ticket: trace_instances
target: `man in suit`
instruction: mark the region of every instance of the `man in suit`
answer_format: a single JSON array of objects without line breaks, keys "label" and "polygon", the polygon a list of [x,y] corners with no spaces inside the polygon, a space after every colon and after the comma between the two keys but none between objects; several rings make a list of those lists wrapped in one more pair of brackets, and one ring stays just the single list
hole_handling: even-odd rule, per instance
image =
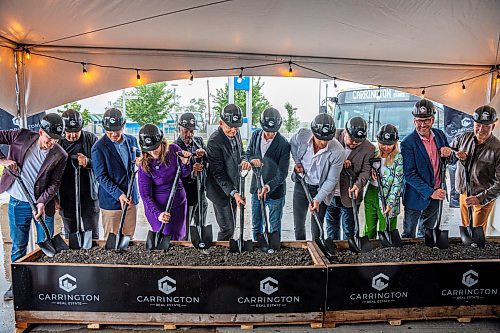
[{"label": "man in suit", "polygon": [[[59,211],[64,225],[65,237],[72,233],[77,232],[77,223],[81,223],[76,218],[76,200],[79,200],[81,204],[81,219],[83,223],[85,231],[91,230],[93,239],[99,239],[99,224],[98,184],[92,170],[91,150],[97,139],[96,135],[90,132],[82,130],[84,123],[81,115],[77,110],[69,109],[61,115],[65,124],[65,137],[61,140],[60,144],[69,156],[66,165],[63,175],[62,181],[65,185],[59,189],[59,200],[60,206]],[[75,186],[75,166],[80,167],[80,197],[76,199]]]},{"label": "man in suit", "polygon": [[271,108],[267,108],[261,115],[260,122],[262,129],[254,131],[248,145],[245,155],[246,159],[252,166],[261,168],[262,179],[264,186],[260,192],[257,191],[257,183],[255,177],[252,177],[250,192],[252,195],[252,215],[253,239],[257,241],[257,233],[263,234],[263,218],[260,207],[260,198],[263,196],[265,200],[265,205],[269,207],[269,214],[270,232],[277,231],[279,236],[281,233],[281,221],[285,202],[286,186],[286,179],[290,162],[290,145],[286,139],[278,132],[282,123],[282,118],[278,110]]},{"label": "man in suit", "polygon": [[335,137],[340,143],[344,149],[345,154],[344,169],[350,168],[355,175],[354,184],[351,188],[349,176],[346,172],[342,172],[334,191],[334,197],[327,210],[326,216],[327,228],[327,236],[332,239],[340,240],[340,223],[342,219],[343,240],[354,236],[355,228],[354,214],[353,210],[351,197],[356,198],[356,203],[359,207],[363,198],[363,190],[371,175],[371,167],[369,161],[370,158],[374,157],[375,148],[373,144],[366,139],[367,135],[367,123],[362,117],[353,117],[347,121],[345,129],[336,129]]},{"label": "man in suit", "polygon": [[[123,231],[123,234],[132,237],[134,235],[136,223],[136,209],[139,199],[136,181],[132,178],[136,157],[139,151],[137,141],[135,137],[123,133],[123,129],[126,120],[121,111],[115,108],[107,109],[103,116],[102,124],[106,132],[104,136],[96,142],[92,149],[92,167],[97,180],[99,184],[98,196],[102,214],[102,222],[106,239],[110,233],[117,234],[119,226],[121,211],[126,202],[129,204],[126,214]],[[127,190],[130,182],[134,182],[133,184],[131,198],[127,197]]]},{"label": "man in suit", "polygon": [[182,180],[186,193],[188,208],[188,213],[186,217],[186,236],[185,240],[189,240],[189,226],[192,219],[198,220],[199,216],[199,211],[196,206],[200,204],[202,208],[202,213],[206,219],[206,217],[208,204],[207,203],[205,192],[205,183],[201,184],[201,203],[198,203],[197,173],[201,172],[205,173],[206,159],[206,148],[202,137],[194,136],[194,132],[197,127],[197,123],[193,113],[188,112],[181,115],[178,121],[178,126],[179,136],[175,142],[182,150],[190,152],[195,158],[191,160],[191,167],[193,171],[188,177],[182,178]]},{"label": "man in suit", "polygon": [[[64,130],[64,122],[59,115],[52,113],[44,116],[40,121],[40,131],[34,132],[24,129],[12,131],[8,130],[0,131],[0,143],[9,145],[9,152],[7,157],[0,152],[0,165],[20,175],[36,205],[37,211],[33,212],[29,203],[15,177],[5,170],[0,180],[0,193],[7,192],[10,196],[8,215],[10,232],[12,242],[11,261],[13,262],[26,255],[26,251],[32,219],[43,218],[52,236],[54,231],[55,197],[59,188],[67,157],[66,153],[57,143],[62,137]],[[37,242],[43,241],[45,236],[41,227],[37,222]],[[12,285],[4,295],[4,300],[13,300]]]},{"label": "man in suit", "polygon": [[242,126],[243,122],[241,109],[237,106],[233,104],[228,104],[222,111],[220,117],[219,128],[210,137],[207,144],[208,168],[208,172],[206,186],[207,197],[212,201],[217,222],[220,228],[217,238],[218,241],[226,241],[232,238],[234,232],[236,219],[236,208],[240,205],[245,205],[245,201],[239,193],[239,189],[240,169],[249,169],[248,164],[242,164],[242,158],[243,150],[238,128]]},{"label": "man in suit", "polygon": [[[292,180],[296,181],[293,196],[293,207],[295,234],[296,240],[306,240],[305,222],[307,211],[315,211],[322,228],[325,215],[328,206],[331,202],[334,188],[338,181],[345,157],[342,146],[334,137],[336,128],[333,118],[327,114],[323,113],[316,116],[311,123],[311,129],[302,128],[290,138],[291,154],[295,164],[294,171],[298,173],[303,173],[305,182],[312,197],[312,203],[309,204],[306,194],[300,183],[296,179],[295,172],[292,176]],[[313,240],[317,240],[320,235],[320,230],[311,215],[311,231]]]},{"label": "man in suit", "polygon": [[401,151],[403,158],[403,167],[405,179],[405,185],[403,199],[403,203],[405,207],[402,238],[424,237],[426,228],[434,228],[437,218],[439,200],[445,200],[447,190],[440,188],[441,181],[439,174],[440,156],[445,157],[450,156],[452,151],[443,131],[433,128],[435,111],[435,107],[431,101],[423,99],[416,103],[413,112],[415,130],[401,142]]}]

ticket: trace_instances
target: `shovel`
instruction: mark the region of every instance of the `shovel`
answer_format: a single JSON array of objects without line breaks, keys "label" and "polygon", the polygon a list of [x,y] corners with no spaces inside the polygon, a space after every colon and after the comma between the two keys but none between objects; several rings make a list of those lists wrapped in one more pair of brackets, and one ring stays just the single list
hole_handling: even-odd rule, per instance
[{"label": "shovel", "polygon": [[[239,208],[240,210],[240,232],[238,240],[230,239],[229,246],[230,252],[237,252],[241,253],[246,251],[251,253],[253,250],[253,245],[251,240],[243,240],[244,226],[244,207],[242,203]],[[240,181],[239,192],[243,200],[245,199],[245,178],[249,172],[246,170],[240,170]]]},{"label": "shovel", "polygon": [[369,162],[371,166],[375,171],[377,180],[379,185],[379,196],[382,206],[382,210],[385,218],[386,226],[385,231],[379,231],[378,234],[381,243],[383,247],[401,247],[402,243],[401,238],[397,229],[391,230],[390,227],[390,222],[388,214],[385,213],[387,205],[385,196],[383,193],[382,179],[381,172],[382,162],[381,158],[370,158]]},{"label": "shovel", "polygon": [[[486,242],[483,228],[481,226],[477,227],[473,227],[473,213],[471,205],[468,208],[469,225],[467,227],[459,226],[461,239],[465,246],[480,247],[485,247],[485,242]],[[466,192],[468,198],[471,194],[471,177],[470,175],[472,168],[474,156],[476,154],[472,154],[471,158],[466,160],[464,167]]]},{"label": "shovel", "polygon": [[[314,240],[326,256],[329,258],[333,257],[336,250],[336,246],[331,238],[327,238],[325,241],[323,228],[317,216],[316,211],[312,211],[311,214],[318,228],[320,233],[319,238]],[[295,171],[295,174],[299,181],[306,195],[308,201],[310,205],[313,203],[313,199],[310,193],[306,183],[304,179],[304,174],[300,174]]]},{"label": "shovel", "polygon": [[[274,253],[275,251],[279,251],[281,247],[280,236],[278,231],[269,232],[269,221],[265,205],[265,200],[262,195],[259,200],[262,217],[264,221],[264,233],[257,233],[257,242],[259,247],[261,251],[269,253]],[[261,167],[253,167],[254,175],[256,179],[258,191],[261,191],[264,186],[262,176],[262,171]]]},{"label": "shovel", "polygon": [[[55,254],[60,252],[64,250],[70,249],[63,239],[60,234],[58,234],[51,238],[47,225],[46,225],[42,216],[40,216],[37,221],[42,227],[45,237],[43,241],[36,244],[42,249],[42,250],[45,255],[52,258]],[[37,210],[34,200],[28,190],[26,186],[21,177],[21,171],[19,168],[19,172],[20,173],[16,174],[9,169],[5,169],[14,177],[15,177],[20,186],[21,190],[28,201],[33,211],[36,212]]]},{"label": "shovel", "polygon": [[[442,249],[446,249],[449,247],[448,234],[448,230],[440,230],[440,225],[442,217],[443,204],[443,200],[439,200],[438,205],[437,219],[434,228],[427,228],[425,234],[425,244],[430,247],[435,248]],[[440,157],[440,170],[439,168],[441,184],[440,183],[440,188],[445,189],[446,187],[446,171],[448,158],[444,157]]]},{"label": "shovel", "polygon": [[77,155],[73,155],[71,158],[71,163],[75,170],[75,200],[76,206],[75,211],[77,232],[69,234],[69,249],[90,249],[92,246],[92,230],[84,231],[84,227],[81,223],[81,212],[80,189],[80,166],[78,163]]},{"label": "shovel", "polygon": [[[205,225],[205,214],[203,213],[202,194],[202,184],[204,184],[205,174],[205,168],[203,171],[197,173],[197,196],[198,202],[195,209],[198,209],[198,218],[194,226],[190,226],[191,241],[194,247],[200,249],[206,249],[210,247],[213,241],[213,234],[211,225]],[[197,162],[201,162],[201,158],[197,158]]]},{"label": "shovel", "polygon": [[[352,252],[359,253],[365,253],[371,251],[373,247],[369,240],[368,236],[360,237],[359,232],[360,228],[359,223],[358,207],[356,203],[356,198],[351,194],[351,203],[352,205],[354,218],[356,226],[356,234],[352,237],[348,237],[348,242],[349,248]],[[356,175],[351,167],[343,170],[348,176],[351,189],[354,186]]]},{"label": "shovel", "polygon": [[[163,232],[166,223],[162,223],[159,231],[155,232],[150,230],[148,233],[145,245],[146,250],[163,250],[165,251],[169,249],[171,239],[171,235],[164,235]],[[169,213],[173,204],[173,201],[175,196],[181,173],[181,166],[177,158],[177,168],[175,176],[170,193],[168,199],[165,211]]]},{"label": "shovel", "polygon": [[[105,249],[110,250],[114,249],[117,250],[125,250],[128,248],[130,241],[130,236],[123,234],[123,230],[126,214],[127,209],[129,205],[128,203],[125,203],[122,210],[118,232],[116,235],[113,233],[109,233],[105,246]],[[137,170],[133,167],[134,168],[132,172],[126,195],[129,200],[131,196],[134,180]]]}]

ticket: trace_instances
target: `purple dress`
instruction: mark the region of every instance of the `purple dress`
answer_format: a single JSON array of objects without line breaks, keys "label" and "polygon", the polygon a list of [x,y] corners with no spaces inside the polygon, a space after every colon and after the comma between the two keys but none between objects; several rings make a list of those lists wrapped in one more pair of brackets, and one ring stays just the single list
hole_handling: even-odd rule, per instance
[{"label": "purple dress", "polygon": [[[182,149],[175,144],[169,144],[169,149],[167,153],[167,164],[161,164],[159,160],[152,159],[149,166],[150,170],[148,173],[139,167],[138,174],[138,182],[140,195],[144,205],[146,218],[155,232],[159,231],[162,223],[158,219],[159,215],[165,211],[169,195],[171,191],[177,168],[177,152]],[[187,205],[186,194],[181,180],[179,180],[176,193],[174,197],[173,204],[170,212],[171,216],[169,222],[164,226],[163,234],[171,235],[173,240],[180,240],[185,238],[186,231],[185,222],[187,211]],[[190,165],[181,164],[181,177],[187,177],[190,173],[191,169]]]}]

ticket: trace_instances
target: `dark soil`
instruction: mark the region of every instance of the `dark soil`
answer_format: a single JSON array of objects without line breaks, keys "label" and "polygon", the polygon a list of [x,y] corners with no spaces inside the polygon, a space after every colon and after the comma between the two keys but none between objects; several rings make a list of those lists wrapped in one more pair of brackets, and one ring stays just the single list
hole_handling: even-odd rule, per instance
[{"label": "dark soil", "polygon": [[436,261],[453,260],[499,259],[500,259],[500,243],[495,243],[487,242],[485,248],[476,248],[469,246],[465,246],[461,243],[450,243],[449,249],[437,249],[425,246],[424,244],[405,244],[400,248],[390,247],[392,248],[374,248],[371,252],[357,254],[347,250],[340,250],[330,259],[330,263],[337,264],[370,263],[397,262]]},{"label": "dark soil", "polygon": [[101,264],[142,265],[177,266],[305,266],[314,264],[307,249],[297,248],[283,248],[278,252],[271,254],[265,253],[257,249],[253,252],[231,253],[227,247],[215,246],[205,250],[199,250],[195,248],[176,245],[172,245],[168,251],[149,251],[145,250],[144,245],[132,245],[125,251],[106,250],[100,247],[94,247],[89,250],[84,249],[63,251],[50,258],[44,255],[38,260],[39,262],[58,263]]}]

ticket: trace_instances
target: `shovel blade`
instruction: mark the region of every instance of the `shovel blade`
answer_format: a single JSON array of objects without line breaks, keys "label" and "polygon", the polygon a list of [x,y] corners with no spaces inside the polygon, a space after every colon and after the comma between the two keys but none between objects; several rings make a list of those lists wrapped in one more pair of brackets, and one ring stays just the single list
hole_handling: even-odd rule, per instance
[{"label": "shovel blade", "polygon": [[149,230],[147,236],[145,244],[145,249],[149,251],[154,250],[155,250],[155,240],[157,236],[157,232],[152,232],[154,231]]},{"label": "shovel blade", "polygon": [[268,252],[270,248],[268,240],[265,234],[259,233],[256,235],[256,239],[259,249],[263,252]]},{"label": "shovel blade", "polygon": [[465,246],[471,246],[472,242],[473,244],[472,235],[472,229],[471,231],[468,227],[460,226],[459,225],[460,236],[462,241]]},{"label": "shovel blade", "polygon": [[194,247],[196,248],[200,248],[200,246],[199,246],[202,241],[201,240],[201,235],[199,234],[197,226],[190,226],[190,233],[191,241]]},{"label": "shovel blade", "polygon": [[252,252],[253,250],[253,242],[250,240],[248,240],[243,242],[244,243],[243,246],[243,251],[248,252]]},{"label": "shovel blade", "polygon": [[171,239],[171,235],[168,235],[160,234],[158,238],[156,246],[156,250],[163,250],[165,251],[169,249]]},{"label": "shovel blade", "polygon": [[41,249],[46,256],[48,257],[52,257],[57,253],[56,250],[49,239],[45,239],[47,240],[37,243],[37,244]]},{"label": "shovel blade", "polygon": [[57,253],[58,253],[64,250],[69,250],[69,246],[68,245],[64,240],[60,234],[57,234],[50,240]]},{"label": "shovel blade", "polygon": [[402,247],[402,241],[398,230],[396,229],[395,229],[391,231],[390,232],[392,243],[392,247]]},{"label": "shovel blade", "polygon": [[482,227],[473,227],[472,230],[472,240],[474,245],[475,243],[478,247],[483,248],[485,247],[486,240],[485,239],[484,231]]},{"label": "shovel blade", "polygon": [[440,249],[447,249],[449,246],[448,234],[448,230],[439,230],[438,228],[439,232],[437,236],[436,246]]},{"label": "shovel blade", "polygon": [[70,233],[69,236],[69,248],[72,249],[80,249],[82,246],[82,241],[81,236],[82,236],[80,232],[76,232],[74,233]]},{"label": "shovel blade", "polygon": [[402,246],[402,242],[398,231],[395,229],[396,230],[388,231],[386,230],[378,232],[379,238],[380,241],[383,247],[400,247]]},{"label": "shovel blade", "polygon": [[234,253],[239,252],[241,253],[242,251],[242,245],[240,241],[239,240],[231,239],[229,241],[229,248],[230,252]]},{"label": "shovel blade", "polygon": [[200,242],[199,247],[201,248],[205,248],[205,249],[210,247],[213,241],[213,236],[212,225],[205,225],[207,226],[202,226],[202,242]]},{"label": "shovel blade", "polygon": [[272,250],[277,251],[279,251],[281,248],[280,236],[278,231],[274,231],[269,234],[269,244]]},{"label": "shovel blade", "polygon": [[328,238],[326,239],[324,239],[323,242],[326,248],[328,253],[331,255],[332,255],[336,252],[337,248],[333,240],[334,239]]},{"label": "shovel blade", "polygon": [[124,235],[123,234],[118,243],[118,249],[121,250],[127,250],[131,239],[130,236]]},{"label": "shovel blade", "polygon": [[427,228],[425,232],[425,243],[427,246],[435,248],[444,249],[448,248],[449,244],[448,239],[448,230],[441,230],[438,228]]},{"label": "shovel blade", "polygon": [[349,247],[350,251],[356,253],[360,253],[361,251],[361,250],[358,246],[359,241],[358,243],[355,239],[355,235],[354,237],[348,237],[348,240],[347,240]]},{"label": "shovel blade", "polygon": [[110,250],[117,249],[117,235],[113,233],[109,233],[108,237],[106,241],[105,248],[106,250]]},{"label": "shovel blade", "polygon": [[360,247],[362,253],[365,253],[371,251],[373,248],[373,246],[370,241],[368,237],[369,236],[363,236],[359,238],[359,242],[360,246],[357,247]]},{"label": "shovel blade", "polygon": [[88,249],[92,248],[93,243],[92,242],[92,232],[91,230],[87,230],[89,231],[82,232],[81,238],[83,239],[83,243],[81,247],[84,249],[88,250]]}]

